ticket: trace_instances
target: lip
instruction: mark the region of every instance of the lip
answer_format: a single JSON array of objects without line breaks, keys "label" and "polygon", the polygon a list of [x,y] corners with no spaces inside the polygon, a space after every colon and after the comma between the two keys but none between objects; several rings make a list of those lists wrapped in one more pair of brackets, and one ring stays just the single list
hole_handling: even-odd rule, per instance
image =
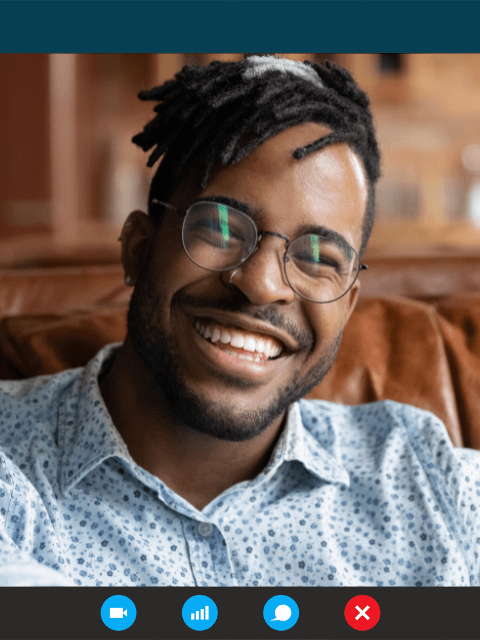
[{"label": "lip", "polygon": [[270,324],[244,316],[227,312],[208,312],[196,311],[191,317],[193,326],[196,320],[209,320],[218,323],[219,325],[235,327],[248,332],[258,333],[273,337],[283,344],[284,350],[281,356],[289,355],[291,353],[299,350],[299,344],[287,333],[277,329]]}]

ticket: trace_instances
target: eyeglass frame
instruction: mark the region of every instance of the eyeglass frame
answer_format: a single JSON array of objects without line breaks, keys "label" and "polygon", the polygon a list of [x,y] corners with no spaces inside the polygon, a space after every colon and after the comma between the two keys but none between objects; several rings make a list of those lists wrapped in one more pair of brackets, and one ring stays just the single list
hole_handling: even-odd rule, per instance
[{"label": "eyeglass frame", "polygon": [[191,257],[186,249],[183,234],[186,217],[191,208],[196,205],[201,203],[210,204],[219,204],[214,202],[200,200],[193,203],[186,209],[181,209],[157,199],[152,199],[149,204],[158,204],[178,213],[183,218],[182,231],[182,243],[185,253],[193,263],[201,268],[214,273],[223,273],[239,267],[247,261],[259,248],[259,244],[264,235],[269,235],[283,239],[285,243],[283,259],[284,273],[288,284],[294,292],[302,298],[310,302],[317,304],[326,304],[337,301],[343,297],[351,290],[357,279],[360,271],[368,269],[368,265],[361,263],[359,254],[350,244],[344,243],[358,256],[359,266],[356,275],[353,281],[346,291],[340,297],[327,301],[317,301],[307,298],[294,289],[289,280],[286,271],[287,253],[290,244],[302,236],[291,240],[287,237],[275,232],[267,231],[259,231],[255,221],[248,215],[228,205],[228,208],[243,215],[249,219],[253,225],[256,236],[256,241],[249,255],[242,260],[238,265],[219,270],[207,268],[195,262]]}]

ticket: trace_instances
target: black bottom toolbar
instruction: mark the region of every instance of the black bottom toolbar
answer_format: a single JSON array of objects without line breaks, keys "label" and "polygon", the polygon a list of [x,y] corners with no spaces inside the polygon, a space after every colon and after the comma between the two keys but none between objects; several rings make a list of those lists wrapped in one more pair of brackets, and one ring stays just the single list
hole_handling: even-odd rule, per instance
[{"label": "black bottom toolbar", "polygon": [[50,588],[6,587],[0,589],[1,605],[1,638],[12,640],[73,640],[121,638],[139,640],[189,640],[195,638],[214,640],[293,640],[345,640],[357,638],[387,640],[471,640],[480,638],[480,588],[322,588],[226,587],[189,588],[179,587],[155,588],[122,588],[54,587]]}]

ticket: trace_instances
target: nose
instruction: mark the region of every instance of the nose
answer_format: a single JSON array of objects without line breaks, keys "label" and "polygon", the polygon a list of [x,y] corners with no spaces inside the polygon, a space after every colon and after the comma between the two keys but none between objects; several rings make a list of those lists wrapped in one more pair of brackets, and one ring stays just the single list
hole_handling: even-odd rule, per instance
[{"label": "nose", "polygon": [[228,286],[235,286],[246,296],[252,305],[265,305],[277,302],[284,303],[292,303],[295,298],[295,293],[286,279],[283,260],[285,252],[284,240],[266,235],[262,238],[253,254],[241,266],[226,272],[222,272],[222,281]]}]

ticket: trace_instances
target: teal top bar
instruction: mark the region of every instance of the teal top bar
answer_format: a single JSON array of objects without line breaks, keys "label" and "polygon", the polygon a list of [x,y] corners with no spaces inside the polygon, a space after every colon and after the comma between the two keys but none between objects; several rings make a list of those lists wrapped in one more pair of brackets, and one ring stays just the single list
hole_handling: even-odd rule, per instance
[{"label": "teal top bar", "polygon": [[479,49],[478,25],[480,21],[480,2],[468,0],[362,0],[338,0],[322,2],[315,0],[172,0],[168,1],[150,0],[2,0],[0,4],[0,52],[157,52],[161,53],[180,52],[259,52],[336,52],[353,53],[386,51],[428,53],[476,53]]}]

